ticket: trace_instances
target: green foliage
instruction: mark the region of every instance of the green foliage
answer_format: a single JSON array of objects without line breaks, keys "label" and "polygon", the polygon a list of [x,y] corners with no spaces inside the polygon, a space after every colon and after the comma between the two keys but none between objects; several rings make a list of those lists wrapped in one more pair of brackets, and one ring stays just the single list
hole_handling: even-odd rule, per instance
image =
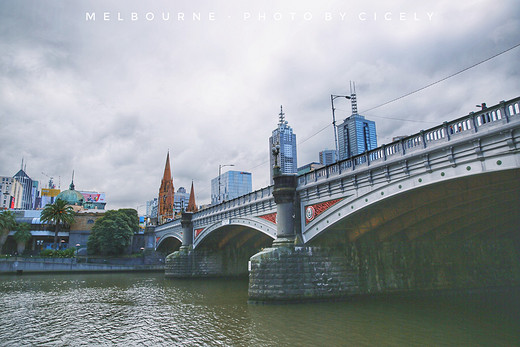
[{"label": "green foliage", "polygon": [[18,224],[17,230],[15,234],[13,236],[16,242],[25,244],[26,243],[32,238],[32,235],[30,231],[30,225],[27,223],[20,223],[22,224]]},{"label": "green foliage", "polygon": [[87,247],[90,254],[111,255],[119,255],[125,252],[131,242],[133,234],[139,230],[137,211],[133,209],[108,210],[104,216],[95,222],[88,240]]},{"label": "green foliage", "polygon": [[14,215],[12,211],[3,211],[5,212],[0,212],[0,250],[1,250],[8,236],[10,231],[15,229],[17,224]]},{"label": "green foliage", "polygon": [[75,256],[76,249],[73,247],[70,248],[62,250],[46,249],[41,251],[40,254],[41,257],[63,258],[71,258]]},{"label": "green foliage", "polygon": [[66,200],[58,199],[52,204],[47,204],[43,210],[42,209],[40,220],[51,224],[55,224],[55,232],[53,248],[56,249],[59,229],[61,224],[66,224],[70,225],[74,223],[75,212],[71,206],[67,204]]}]

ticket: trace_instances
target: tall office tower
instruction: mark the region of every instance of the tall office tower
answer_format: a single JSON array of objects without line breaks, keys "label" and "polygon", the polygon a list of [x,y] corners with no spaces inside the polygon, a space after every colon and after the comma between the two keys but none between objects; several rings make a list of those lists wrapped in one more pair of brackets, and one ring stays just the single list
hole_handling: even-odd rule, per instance
[{"label": "tall office tower", "polygon": [[320,164],[325,165],[329,165],[335,163],[337,160],[336,150],[324,150],[320,152],[319,151],[319,156]]},{"label": "tall office tower", "polygon": [[174,218],[174,191],[173,180],[171,172],[170,165],[169,153],[168,151],[164,172],[163,177],[161,181],[161,185],[159,190],[158,209],[158,223],[162,224],[171,220]]},{"label": "tall office tower", "polygon": [[21,208],[25,210],[30,210],[34,209],[33,188],[33,180],[26,174],[22,159],[22,166],[20,170],[13,176],[17,181],[21,183],[23,190],[22,195],[22,199]]},{"label": "tall office tower", "polygon": [[211,194],[212,204],[216,204],[233,199],[252,192],[252,176],[250,172],[232,171],[228,171],[211,180]]},{"label": "tall office tower", "polygon": [[279,121],[278,126],[272,133],[272,135],[269,139],[270,172],[271,184],[274,184],[273,175],[273,169],[275,162],[272,150],[274,146],[279,146],[279,151],[276,160],[279,167],[280,167],[281,173],[288,174],[297,173],[297,159],[296,136],[286,120],[285,119],[282,106],[279,116]]},{"label": "tall office tower", "polygon": [[189,193],[187,193],[186,189],[183,187],[179,187],[175,193],[174,198],[174,208],[177,214],[178,213],[186,210],[190,197]]},{"label": "tall office tower", "polygon": [[377,148],[377,142],[375,122],[365,119],[365,117],[357,113],[357,103],[355,91],[351,90],[352,115],[344,120],[344,122],[337,127],[338,133],[338,140],[339,160],[343,160],[363,153],[370,150]]},{"label": "tall office tower", "polygon": [[22,200],[23,188],[22,184],[12,177],[1,176],[0,189],[0,209],[21,209],[22,205]]}]

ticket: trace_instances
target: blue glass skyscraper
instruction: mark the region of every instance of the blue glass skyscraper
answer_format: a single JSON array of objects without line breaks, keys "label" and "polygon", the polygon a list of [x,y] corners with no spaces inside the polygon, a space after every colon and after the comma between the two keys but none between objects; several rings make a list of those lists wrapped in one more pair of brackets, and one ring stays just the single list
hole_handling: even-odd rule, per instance
[{"label": "blue glass skyscraper", "polygon": [[[218,176],[211,181],[211,196],[212,204],[216,204],[233,199],[252,192],[252,176],[250,172],[236,171],[228,171],[220,175],[220,180]],[[219,188],[219,181],[220,183],[220,190]],[[219,197],[219,190],[221,195]]]},{"label": "blue glass skyscraper", "polygon": [[377,142],[375,122],[365,119],[365,117],[358,114],[353,114],[353,115],[345,119],[343,123],[338,126],[338,138],[339,160],[346,159],[363,153],[370,150],[377,148]]},{"label": "blue glass skyscraper", "polygon": [[286,120],[285,121],[283,110],[281,105],[281,109],[278,126],[272,133],[272,135],[269,139],[270,170],[271,185],[273,182],[273,173],[272,169],[274,165],[274,157],[272,153],[272,147],[279,145],[279,152],[277,157],[277,161],[282,173],[287,174],[297,173],[297,159],[296,136]]}]

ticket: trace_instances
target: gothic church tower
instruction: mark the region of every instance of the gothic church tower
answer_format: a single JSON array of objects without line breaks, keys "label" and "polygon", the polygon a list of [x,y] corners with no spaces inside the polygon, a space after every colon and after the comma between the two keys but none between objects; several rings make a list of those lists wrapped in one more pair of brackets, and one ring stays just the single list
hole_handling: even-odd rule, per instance
[{"label": "gothic church tower", "polygon": [[170,165],[169,150],[168,152],[165,167],[164,173],[159,191],[158,212],[158,223],[162,224],[168,221],[174,217],[174,191],[173,180],[171,172]]}]

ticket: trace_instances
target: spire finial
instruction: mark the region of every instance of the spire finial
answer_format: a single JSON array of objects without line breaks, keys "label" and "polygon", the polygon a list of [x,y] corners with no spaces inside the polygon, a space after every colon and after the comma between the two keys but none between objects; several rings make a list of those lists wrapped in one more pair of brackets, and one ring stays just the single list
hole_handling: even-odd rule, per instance
[{"label": "spire finial", "polygon": [[73,182],[74,178],[74,171],[73,169],[72,176],[72,180],[70,185],[69,190],[75,190],[75,186]]}]

